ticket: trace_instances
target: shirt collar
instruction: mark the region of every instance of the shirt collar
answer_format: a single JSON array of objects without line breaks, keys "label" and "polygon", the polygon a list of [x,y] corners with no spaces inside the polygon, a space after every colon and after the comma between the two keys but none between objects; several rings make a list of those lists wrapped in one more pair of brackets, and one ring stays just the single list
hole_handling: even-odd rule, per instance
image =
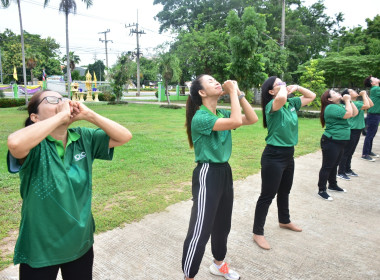
[{"label": "shirt collar", "polygon": [[[78,133],[74,131],[70,131],[70,129],[67,130],[68,134],[67,140],[68,138],[67,145],[68,145],[72,142],[76,141],[80,138],[80,134],[78,134]],[[55,143],[61,140],[57,140],[50,135],[49,135],[45,138],[50,141]]]}]

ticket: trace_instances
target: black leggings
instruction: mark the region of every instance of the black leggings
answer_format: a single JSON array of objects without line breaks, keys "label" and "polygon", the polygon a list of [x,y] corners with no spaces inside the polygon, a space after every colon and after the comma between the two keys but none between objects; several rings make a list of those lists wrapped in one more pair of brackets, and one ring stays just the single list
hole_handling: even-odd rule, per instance
[{"label": "black leggings", "polygon": [[363,129],[351,129],[351,134],[349,142],[347,144],[344,149],[343,155],[340,161],[339,166],[338,173],[341,174],[352,171],[351,170],[351,163],[352,157],[355,151],[359,141],[362,130]]},{"label": "black leggings", "polygon": [[27,264],[21,263],[19,267],[19,280],[55,280],[57,277],[59,269],[61,269],[62,278],[65,280],[92,280],[92,272],[94,255],[93,251],[93,247],[91,247],[88,252],[81,257],[73,261],[67,263],[44,267],[38,268],[32,268]]},{"label": "black leggings", "polygon": [[327,182],[329,182],[329,186],[337,186],[336,176],[337,174],[337,167],[340,161],[344,151],[345,146],[348,141],[346,140],[334,140],[329,138],[323,134],[321,138],[321,142],[320,143],[322,151],[322,166],[319,173],[319,179],[318,183],[319,191],[326,191]]},{"label": "black leggings", "polygon": [[227,250],[227,240],[231,226],[231,219],[233,204],[233,180],[230,165],[227,163],[199,163],[193,172],[192,184],[193,204],[187,236],[184,243],[182,261],[182,268],[186,277],[190,278],[194,278],[198,271],[203,257],[206,245],[211,234],[211,246],[213,257],[218,261],[224,260]]},{"label": "black leggings", "polygon": [[285,224],[290,223],[289,206],[289,196],[293,181],[294,171],[294,147],[282,147],[267,145],[261,157],[261,174],[262,180],[261,193],[256,205],[253,229],[253,233],[259,235],[264,235],[264,227],[268,210],[275,196],[277,195],[278,218],[279,222]]}]

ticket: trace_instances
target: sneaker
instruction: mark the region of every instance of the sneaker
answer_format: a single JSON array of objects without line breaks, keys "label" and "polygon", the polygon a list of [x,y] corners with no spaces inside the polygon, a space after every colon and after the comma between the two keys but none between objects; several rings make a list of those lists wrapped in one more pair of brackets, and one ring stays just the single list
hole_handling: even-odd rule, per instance
[{"label": "sneaker", "polygon": [[358,177],[359,175],[353,171],[351,170],[347,172],[344,173],[348,176],[353,177]]},{"label": "sneaker", "polygon": [[329,201],[333,201],[333,198],[331,196],[330,197],[326,191],[319,191],[318,194],[318,196],[325,200]]},{"label": "sneaker", "polygon": [[361,158],[361,159],[366,160],[372,162],[377,161],[370,156],[368,155],[363,155]]},{"label": "sneaker", "polygon": [[240,279],[240,275],[236,272],[229,268],[227,263],[223,262],[223,263],[220,268],[213,262],[210,267],[210,273],[217,276],[223,276],[225,279],[230,280],[235,280]]},{"label": "sneaker", "polygon": [[379,155],[372,152],[371,151],[369,155],[372,157],[380,158],[379,157]]},{"label": "sneaker", "polygon": [[330,186],[329,185],[328,190],[332,191],[341,192],[347,192],[346,190],[341,188],[338,186]]},{"label": "sneaker", "polygon": [[337,178],[338,178],[346,180],[350,180],[350,178],[344,173],[340,173],[342,174],[337,174]]}]

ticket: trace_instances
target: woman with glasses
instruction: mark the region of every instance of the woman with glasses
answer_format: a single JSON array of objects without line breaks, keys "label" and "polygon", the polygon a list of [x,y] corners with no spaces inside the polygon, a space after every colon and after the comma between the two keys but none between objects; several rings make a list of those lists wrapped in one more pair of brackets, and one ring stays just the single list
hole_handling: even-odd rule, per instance
[{"label": "woman with glasses", "polygon": [[[294,147],[298,141],[298,120],[297,111],[303,106],[307,105],[315,99],[315,95],[312,91],[297,85],[292,85],[288,86],[274,75],[265,81],[262,86],[262,92],[261,103],[263,115],[263,126],[268,129],[268,134],[265,140],[267,144],[263,152],[261,160],[261,175],[262,181],[261,192],[256,205],[253,229],[253,239],[259,247],[269,250],[270,246],[264,236],[264,227],[268,210],[275,196],[277,195],[278,218],[280,227],[299,232],[303,230],[290,221],[289,208],[289,196],[293,181],[294,169]],[[300,92],[303,96],[299,97],[288,98],[288,95],[296,91]]]},{"label": "woman with glasses", "polygon": [[327,182],[329,183],[328,190],[342,193],[347,191],[338,186],[336,178],[337,172],[337,167],[343,154],[345,146],[350,139],[350,126],[348,120],[349,118],[354,117],[358,114],[358,110],[351,100],[351,96],[347,94],[343,96],[339,93],[331,89],[326,91],[321,97],[321,108],[320,119],[322,127],[326,128],[321,138],[322,160],[322,165],[319,174],[318,188],[319,186],[318,196],[327,201],[332,201],[333,199],[327,192]]},{"label": "woman with glasses", "polygon": [[[199,269],[208,240],[211,235],[211,248],[214,260],[209,269],[212,274],[231,280],[236,280],[240,278],[239,274],[228,267],[224,260],[227,250],[227,241],[231,226],[231,221],[233,202],[233,182],[231,168],[228,162],[232,149],[231,130],[241,126],[255,123],[258,119],[253,109],[238,88],[237,83],[233,81],[226,81],[223,86],[210,75],[200,75],[191,83],[190,96],[186,105],[186,124],[189,146],[194,148],[196,166],[193,172],[192,184],[193,204],[188,231],[183,247],[182,266],[186,280],[194,279]],[[216,108],[218,99],[223,94],[229,94],[231,102],[231,111]],[[243,108],[245,115],[240,114]]]},{"label": "woman with glasses", "polygon": [[[13,173],[19,172],[21,184],[20,191],[23,202],[22,206],[19,236],[15,247],[14,258],[14,264],[20,264],[19,271],[21,280],[30,279],[56,279],[59,268],[64,279],[92,279],[93,253],[93,235],[95,226],[91,211],[92,187],[92,164],[94,159],[112,160],[114,148],[128,142],[133,137],[128,129],[117,123],[96,113],[81,103],[63,99],[59,93],[51,91],[44,91],[33,95],[28,105],[28,117],[25,122],[25,127],[8,136],[8,154],[7,159],[9,171]],[[88,121],[99,128],[95,129],[81,127],[69,128],[70,124],[80,120]]]}]

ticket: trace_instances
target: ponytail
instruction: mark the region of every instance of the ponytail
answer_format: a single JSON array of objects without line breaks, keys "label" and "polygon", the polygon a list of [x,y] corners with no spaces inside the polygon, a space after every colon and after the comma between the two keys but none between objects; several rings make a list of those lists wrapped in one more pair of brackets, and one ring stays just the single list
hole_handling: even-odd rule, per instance
[{"label": "ponytail", "polygon": [[325,109],[328,105],[333,104],[333,102],[327,99],[331,97],[330,92],[330,90],[326,90],[321,97],[321,104],[320,121],[323,129],[324,125],[325,127],[325,122],[324,115]]},{"label": "ponytail", "polygon": [[190,95],[187,100],[186,107],[186,122],[185,124],[190,148],[193,148],[193,144],[191,130],[191,123],[194,116],[197,110],[199,110],[200,105],[202,105],[202,99],[200,95],[199,94],[199,90],[202,90],[203,88],[201,84],[201,78],[205,75],[204,74],[200,75],[196,78],[196,79],[192,81],[190,89]]}]

